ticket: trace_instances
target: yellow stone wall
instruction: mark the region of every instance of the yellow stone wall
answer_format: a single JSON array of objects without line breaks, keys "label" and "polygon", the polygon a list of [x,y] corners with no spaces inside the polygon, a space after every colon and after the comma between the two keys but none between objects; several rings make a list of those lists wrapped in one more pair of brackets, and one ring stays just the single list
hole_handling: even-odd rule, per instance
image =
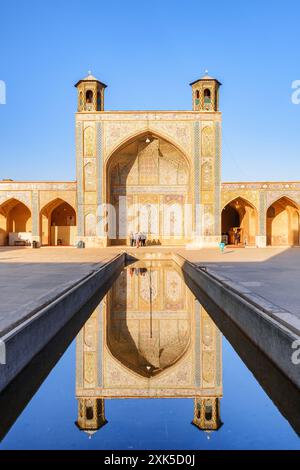
[{"label": "yellow stone wall", "polygon": [[[221,183],[221,115],[218,101],[220,82],[206,75],[191,84],[193,111],[104,111],[104,91],[107,86],[90,75],[76,84],[78,95],[78,111],[76,115],[76,182],[26,182],[0,181],[0,245],[8,244],[9,233],[21,234],[30,241],[36,241],[46,245],[59,242],[73,244],[80,240],[93,247],[129,242],[129,232],[138,228],[131,227],[129,217],[125,217],[125,236],[113,240],[106,231],[107,225],[105,204],[112,203],[117,210],[117,193],[125,193],[128,203],[156,204],[159,208],[166,202],[169,208],[174,203],[181,205],[189,204],[190,212],[184,214],[182,236],[164,237],[164,219],[159,218],[158,244],[186,244],[193,247],[216,246],[220,242],[224,224],[230,225],[228,206],[238,210],[244,243],[263,247],[267,244],[300,245],[300,182],[249,182]],[[74,220],[68,219],[67,226],[58,221],[59,229],[53,229],[52,214],[60,204],[65,204],[63,210],[72,211]],[[210,91],[210,102],[205,101],[205,91]],[[125,179],[126,167],[129,163],[132,167]],[[92,100],[88,102],[87,95],[92,92]],[[191,227],[186,231],[187,224]]]},{"label": "yellow stone wall", "polygon": [[[49,221],[49,216],[53,210],[61,204],[65,203],[69,204],[76,217],[77,209],[77,187],[76,182],[28,182],[0,181],[0,245],[4,245],[8,243],[8,235],[12,232],[24,232],[28,234],[28,239],[46,244],[50,244],[50,235],[48,236],[48,229],[50,234]],[[74,234],[72,239],[76,240]]]},{"label": "yellow stone wall", "polygon": [[[267,244],[280,245],[299,245],[300,240],[299,235],[300,186],[300,182],[291,181],[289,182],[252,182],[222,183],[221,192],[221,211],[225,208],[227,204],[240,198],[251,206],[256,214],[256,220],[254,224],[256,233],[255,245],[263,247]],[[270,207],[274,207],[274,214],[271,214]],[[278,210],[278,204],[281,206]]]},{"label": "yellow stone wall", "polygon": [[[192,239],[198,243],[216,244],[220,238],[220,190],[221,114],[217,112],[171,111],[146,111],[116,112],[106,111],[97,113],[89,112],[81,112],[76,114],[77,185],[78,197],[78,238],[84,239],[89,246],[102,246],[107,244],[107,237],[103,226],[98,223],[100,218],[99,207],[104,203],[109,203],[110,193],[109,168],[112,161],[118,162],[118,156],[125,146],[149,135],[152,140],[160,140],[167,143],[183,155],[189,169],[189,199],[192,209],[191,217]],[[202,205],[203,213],[197,213],[196,205]],[[148,191],[140,189],[138,194],[146,196]],[[180,241],[185,243],[190,242],[190,237],[185,237]],[[155,189],[154,194],[162,192]],[[167,245],[171,243],[171,239],[166,241]],[[164,190],[167,195],[167,186]]]}]

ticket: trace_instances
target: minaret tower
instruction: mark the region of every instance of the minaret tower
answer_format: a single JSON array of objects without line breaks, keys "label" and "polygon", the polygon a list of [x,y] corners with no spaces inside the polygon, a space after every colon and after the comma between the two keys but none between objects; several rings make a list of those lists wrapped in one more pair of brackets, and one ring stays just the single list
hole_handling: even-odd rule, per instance
[{"label": "minaret tower", "polygon": [[76,424],[79,429],[86,432],[87,434],[92,435],[106,424],[105,414],[104,399],[98,398],[78,398],[78,420]]},{"label": "minaret tower", "polygon": [[194,239],[195,246],[206,247],[213,246],[217,246],[221,239],[221,153],[221,114],[219,110],[219,90],[221,83],[216,79],[208,75],[207,70],[205,75],[201,78],[190,83],[192,90],[192,109],[195,114],[194,135],[193,139],[194,145],[194,166],[195,180],[194,197],[195,202],[194,229],[195,235]]},{"label": "minaret tower", "polygon": [[215,112],[219,111],[219,88],[221,84],[218,80],[208,75],[208,70],[203,77],[189,84],[192,86],[193,111],[210,112]]},{"label": "minaret tower", "polygon": [[223,424],[220,417],[220,398],[216,397],[208,398],[199,398],[194,399],[194,418],[192,423],[201,430],[206,431],[215,431],[219,429]]},{"label": "minaret tower", "polygon": [[78,91],[78,112],[99,112],[104,111],[104,91],[107,86],[92,75],[91,72],[88,72],[88,76],[83,79],[79,80],[75,85]]},{"label": "minaret tower", "polygon": [[104,94],[106,85],[98,80],[89,72],[88,76],[78,81],[75,85],[77,92],[76,135],[76,168],[77,190],[77,232],[76,243],[80,242],[88,246],[96,247],[103,242],[102,234],[98,228],[103,225],[97,223],[99,215],[97,211],[102,208],[102,195],[103,149],[102,145],[104,105]]}]

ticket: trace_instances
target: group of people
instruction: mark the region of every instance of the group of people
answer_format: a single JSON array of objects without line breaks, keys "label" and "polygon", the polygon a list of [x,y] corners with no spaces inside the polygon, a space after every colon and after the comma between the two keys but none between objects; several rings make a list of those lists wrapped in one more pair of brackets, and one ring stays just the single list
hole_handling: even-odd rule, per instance
[{"label": "group of people", "polygon": [[146,242],[147,238],[146,234],[143,232],[140,231],[135,233],[131,232],[130,233],[130,246],[136,246],[137,248],[141,246],[146,246]]},{"label": "group of people", "polygon": [[147,268],[136,268],[130,267],[129,269],[129,273],[131,277],[135,274],[136,276],[140,276],[139,275],[144,277],[145,276],[147,272]]}]

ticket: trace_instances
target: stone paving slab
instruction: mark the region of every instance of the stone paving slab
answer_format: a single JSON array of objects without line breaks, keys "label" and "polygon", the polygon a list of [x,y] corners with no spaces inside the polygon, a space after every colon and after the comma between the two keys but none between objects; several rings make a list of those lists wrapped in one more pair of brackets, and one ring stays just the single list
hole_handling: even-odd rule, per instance
[{"label": "stone paving slab", "polygon": [[0,336],[28,317],[32,312],[63,293],[69,288],[97,270],[116,255],[121,250],[111,249],[84,249],[57,247],[53,247],[37,249],[28,248],[2,247],[0,251]]},{"label": "stone paving slab", "polygon": [[223,255],[218,249],[186,250],[176,250],[188,260],[200,266],[204,266],[221,280],[226,279],[231,285],[246,293],[246,291],[250,292],[253,296],[257,295],[264,299],[266,305],[269,303],[277,306],[300,319],[300,247],[286,248],[277,248],[270,247],[257,249],[253,248],[238,249],[226,248]]}]

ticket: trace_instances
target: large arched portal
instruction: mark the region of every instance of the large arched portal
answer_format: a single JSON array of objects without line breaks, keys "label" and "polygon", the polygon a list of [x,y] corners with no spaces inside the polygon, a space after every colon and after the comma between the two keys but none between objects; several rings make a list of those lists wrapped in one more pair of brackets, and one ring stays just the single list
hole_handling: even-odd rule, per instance
[{"label": "large arched portal", "polygon": [[0,245],[13,245],[22,244],[27,245],[31,243],[32,233],[31,234],[32,228],[31,211],[23,202],[13,198],[5,202],[0,207]]},{"label": "large arched portal", "polygon": [[[147,134],[130,141],[114,153],[109,160],[107,175],[107,201],[115,208],[116,214],[115,232],[109,229],[109,244],[124,244],[129,243],[130,232],[135,233],[141,231],[147,235],[147,244],[184,244],[188,239],[190,234],[186,228],[188,222],[191,222],[191,215],[187,213],[186,206],[190,201],[189,178],[189,166],[185,157],[179,149],[165,139]],[[113,222],[109,226],[114,227]]]},{"label": "large arched portal", "polygon": [[299,245],[299,208],[295,203],[286,197],[282,197],[270,206],[267,211],[267,245],[288,246],[295,246]]},{"label": "large arched portal", "polygon": [[60,246],[59,245],[65,246],[74,245],[76,233],[76,213],[74,209],[71,205],[59,198],[57,198],[46,205],[41,212],[41,229],[42,233],[41,235],[42,245]]},{"label": "large arched portal", "polygon": [[255,245],[258,225],[258,218],[257,211],[253,205],[241,197],[239,197],[228,203],[223,209],[222,214],[222,234],[226,239],[229,244],[244,245]]}]

